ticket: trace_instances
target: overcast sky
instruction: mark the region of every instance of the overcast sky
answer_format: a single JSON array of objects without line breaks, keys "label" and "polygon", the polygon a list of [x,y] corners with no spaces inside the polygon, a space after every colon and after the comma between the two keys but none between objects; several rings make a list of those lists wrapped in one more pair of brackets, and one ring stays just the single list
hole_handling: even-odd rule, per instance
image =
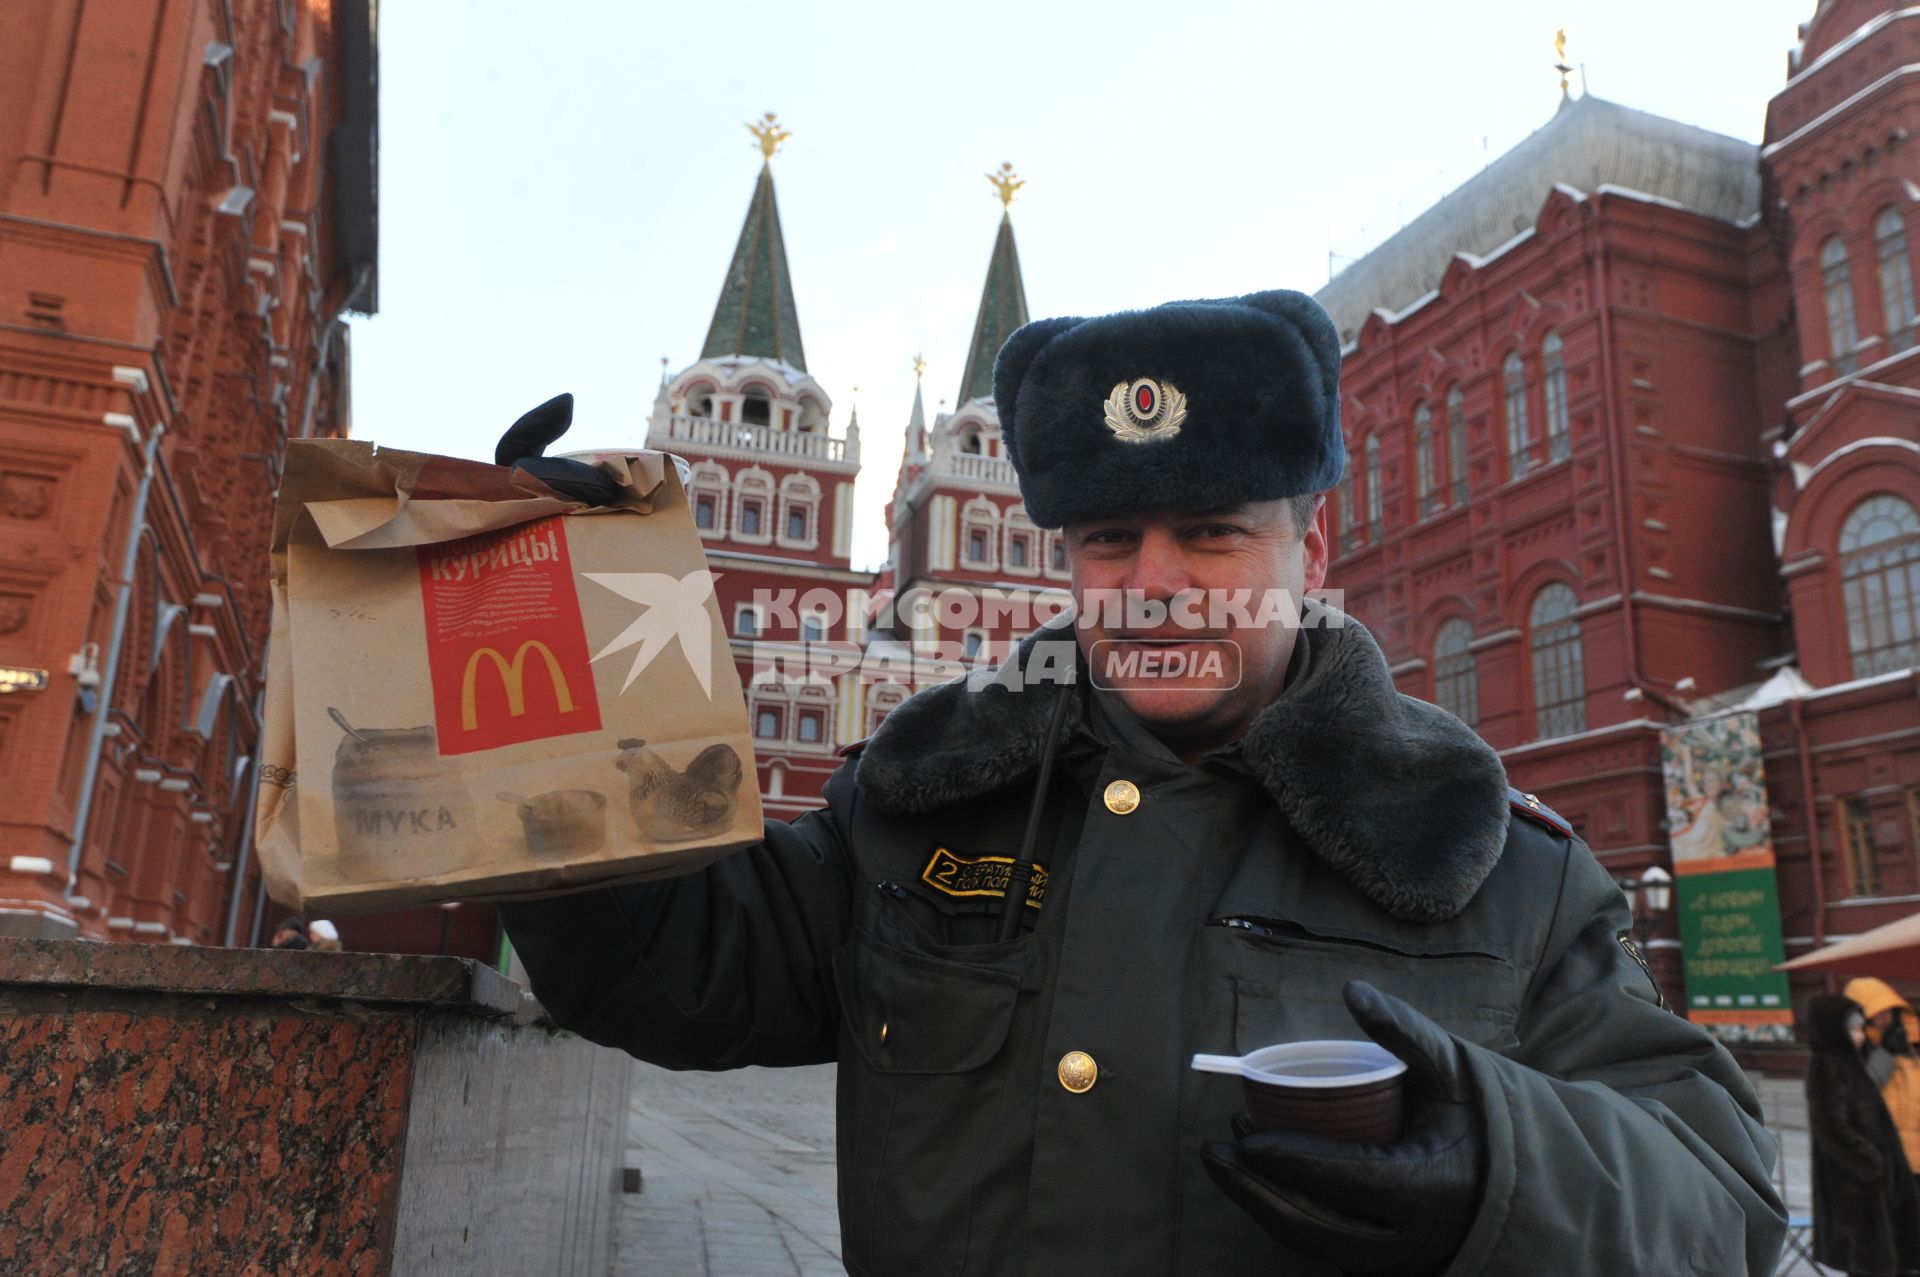
[{"label": "overcast sky", "polygon": [[524,409],[564,389],[578,400],[570,448],[639,443],[666,357],[675,372],[697,358],[761,160],[744,123],[771,109],[795,135],[773,164],[809,370],[833,398],[836,431],[857,401],[864,440],[854,555],[857,566],[885,558],[883,521],[913,390],[912,356],[925,353],[927,409],[955,396],[1000,209],[984,172],[1009,160],[1030,183],[1012,209],[1032,314],[1080,314],[1283,286],[1312,291],[1327,280],[1330,253],[1357,256],[1548,119],[1560,98],[1551,39],[1560,24],[1596,95],[1756,142],[1810,0],[1610,0],[1327,3],[1184,3],[710,4],[569,0],[451,0],[381,6],[380,315],[353,323],[353,423],[356,436],[399,447],[488,458],[498,432]]}]

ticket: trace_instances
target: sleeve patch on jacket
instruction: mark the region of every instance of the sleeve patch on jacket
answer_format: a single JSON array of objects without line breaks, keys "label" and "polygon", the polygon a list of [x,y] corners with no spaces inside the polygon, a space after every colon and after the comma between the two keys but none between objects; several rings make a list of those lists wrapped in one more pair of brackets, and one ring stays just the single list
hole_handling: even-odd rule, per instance
[{"label": "sleeve patch on jacket", "polygon": [[1618,942],[1627,955],[1640,967],[1652,986],[1658,1004],[1662,1009],[1671,1010],[1658,983],[1651,970],[1650,964],[1641,948],[1627,931],[1617,933]]},{"label": "sleeve patch on jacket", "polygon": [[[945,894],[956,897],[1005,897],[1014,857],[1002,855],[960,856],[944,847],[936,847],[921,876],[922,881]],[[1036,862],[1028,885],[1026,905],[1033,908],[1042,907],[1049,872]]]}]

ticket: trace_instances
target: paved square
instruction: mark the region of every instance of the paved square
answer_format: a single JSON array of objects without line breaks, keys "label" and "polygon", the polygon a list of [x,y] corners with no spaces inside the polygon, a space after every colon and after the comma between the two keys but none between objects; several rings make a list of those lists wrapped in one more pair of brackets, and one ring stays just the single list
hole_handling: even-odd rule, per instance
[{"label": "paved square", "polygon": [[[678,1073],[635,1062],[629,1114],[627,1165],[642,1168],[644,1191],[620,1197],[615,1277],[843,1277],[835,1183],[835,1066]],[[1806,1210],[1808,1157],[1804,1099],[1798,1079],[1756,1079],[1764,1112],[1781,1140],[1787,1201],[1796,1212]],[[1809,1264],[1782,1264],[1782,1277],[1802,1277],[1815,1271]]]},{"label": "paved square", "polygon": [[675,1073],[636,1062],[629,1119],[627,1164],[641,1167],[644,1191],[622,1197],[617,1226],[616,1277],[842,1277],[835,1177],[834,1124],[834,1065],[789,1069],[746,1069],[723,1073]]}]

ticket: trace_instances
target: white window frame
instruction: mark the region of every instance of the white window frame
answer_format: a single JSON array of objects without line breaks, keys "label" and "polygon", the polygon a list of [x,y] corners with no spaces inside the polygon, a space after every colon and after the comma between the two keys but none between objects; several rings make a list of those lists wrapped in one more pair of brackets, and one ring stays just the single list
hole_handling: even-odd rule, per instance
[{"label": "white window frame", "polygon": [[[1069,579],[1071,575],[1071,565],[1066,553],[1064,535],[1059,530],[1049,530],[1045,532],[1044,545],[1044,575],[1050,578],[1061,580]],[[1056,567],[1054,560],[1057,549],[1061,560]]]},{"label": "white window frame", "polygon": [[[1008,574],[1037,578],[1042,572],[1040,557],[1044,550],[1044,537],[1027,516],[1023,506],[1013,506],[1006,512],[1003,529],[1002,561]],[[1025,541],[1027,562],[1022,566],[1013,563],[1012,548],[1016,541]]]},{"label": "white window frame", "polygon": [[[821,491],[818,483],[807,475],[787,475],[780,481],[778,493],[778,522],[776,528],[776,543],[783,548],[804,549],[817,549],[821,504]],[[796,506],[803,511],[804,526],[802,536],[790,537],[787,531],[788,513]]]},{"label": "white window frame", "polygon": [[886,715],[907,699],[910,690],[905,686],[891,680],[875,684],[869,692],[867,708],[867,735],[871,735]]},{"label": "white window frame", "polygon": [[[746,544],[769,545],[773,540],[772,522],[778,515],[777,489],[770,472],[756,467],[741,472],[734,477],[731,526],[733,539]],[[750,502],[760,501],[762,509],[761,532],[748,534],[744,529],[744,513]]]},{"label": "white window frame", "polygon": [[[988,572],[999,571],[999,541],[1002,519],[999,509],[991,502],[983,498],[975,498],[967,503],[960,512],[960,529],[957,558],[965,568]],[[978,561],[971,556],[971,534],[976,530],[983,532],[986,558]]]},{"label": "white window frame", "polygon": [[[799,688],[791,699],[788,723],[788,737],[790,741],[808,749],[827,750],[832,748],[835,725],[834,701],[831,689],[814,683]],[[816,740],[805,740],[800,734],[799,724],[802,714],[817,713],[820,717],[820,734]]]},{"label": "white window frame", "polygon": [[[690,509],[696,514],[696,529],[704,540],[724,540],[729,532],[729,503],[727,499],[731,476],[724,466],[708,461],[704,461],[693,465],[688,492]],[[711,495],[715,501],[715,514],[714,527],[699,529],[697,521],[698,498]]]}]

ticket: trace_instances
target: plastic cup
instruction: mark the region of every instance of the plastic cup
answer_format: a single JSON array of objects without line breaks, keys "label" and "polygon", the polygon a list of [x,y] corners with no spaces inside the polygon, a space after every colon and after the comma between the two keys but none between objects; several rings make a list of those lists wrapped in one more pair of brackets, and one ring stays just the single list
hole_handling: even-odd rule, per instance
[{"label": "plastic cup", "polygon": [[1240,1072],[1249,1114],[1255,1130],[1293,1129],[1344,1142],[1381,1144],[1396,1141],[1403,1131],[1406,1063],[1372,1041],[1322,1040],[1277,1044],[1237,1057],[1195,1056],[1194,1067],[1213,1072]]}]

